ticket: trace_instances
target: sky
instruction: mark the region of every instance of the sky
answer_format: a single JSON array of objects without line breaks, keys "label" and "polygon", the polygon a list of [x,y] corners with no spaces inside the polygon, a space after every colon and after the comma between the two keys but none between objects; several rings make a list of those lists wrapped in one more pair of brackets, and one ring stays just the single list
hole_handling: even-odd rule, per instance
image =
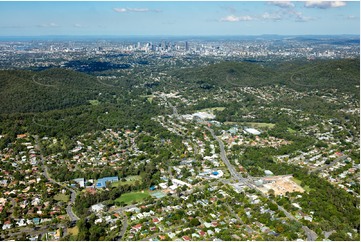
[{"label": "sky", "polygon": [[360,1],[233,1],[229,2],[219,1],[200,1],[196,2],[190,1],[183,2],[175,1],[121,1],[103,2],[99,1],[87,2],[19,2],[15,1],[7,2],[0,1],[0,36],[30,36],[53,35],[110,35],[123,36],[144,35],[181,36],[242,35],[259,35],[268,34],[291,35],[309,35],[360,34]]}]

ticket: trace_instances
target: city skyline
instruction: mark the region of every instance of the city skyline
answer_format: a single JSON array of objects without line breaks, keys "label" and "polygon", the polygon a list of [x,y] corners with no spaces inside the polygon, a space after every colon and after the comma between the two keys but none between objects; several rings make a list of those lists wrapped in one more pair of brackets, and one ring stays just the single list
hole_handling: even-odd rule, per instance
[{"label": "city skyline", "polygon": [[250,2],[246,1],[226,2],[217,1],[207,2],[177,2],[173,1],[149,2],[134,2],[122,1],[120,2],[0,2],[0,36],[33,36],[66,35],[83,36],[90,35],[96,36],[101,35],[128,36],[132,35],[191,36],[232,35],[260,35],[267,34],[290,35],[334,35],[347,34],[360,35],[360,5],[358,1],[296,1],[260,1]]}]

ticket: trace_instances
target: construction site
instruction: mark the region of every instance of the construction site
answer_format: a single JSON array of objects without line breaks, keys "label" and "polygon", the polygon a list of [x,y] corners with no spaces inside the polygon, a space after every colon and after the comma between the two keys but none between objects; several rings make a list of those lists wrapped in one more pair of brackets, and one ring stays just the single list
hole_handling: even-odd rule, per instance
[{"label": "construction site", "polygon": [[279,176],[265,177],[260,179],[255,182],[258,187],[258,189],[264,193],[264,194],[268,194],[271,189],[274,191],[274,195],[284,195],[288,192],[299,192],[303,193],[305,191],[302,187],[292,180],[293,176],[291,175],[288,175],[284,176]]}]

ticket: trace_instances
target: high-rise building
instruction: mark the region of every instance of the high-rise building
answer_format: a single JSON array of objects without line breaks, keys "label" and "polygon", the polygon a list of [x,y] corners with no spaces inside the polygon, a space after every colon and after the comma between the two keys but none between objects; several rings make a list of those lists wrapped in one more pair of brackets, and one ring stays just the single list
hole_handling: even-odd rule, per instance
[{"label": "high-rise building", "polygon": [[186,40],[185,45],[185,50],[188,51],[189,51],[189,44]]},{"label": "high-rise building", "polygon": [[156,45],[155,44],[151,44],[151,50],[154,51],[156,50]]}]

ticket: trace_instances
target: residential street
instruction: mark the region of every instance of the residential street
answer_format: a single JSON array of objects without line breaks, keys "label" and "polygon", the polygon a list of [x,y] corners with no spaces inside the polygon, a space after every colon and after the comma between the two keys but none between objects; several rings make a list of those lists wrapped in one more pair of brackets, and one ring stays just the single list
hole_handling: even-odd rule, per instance
[{"label": "residential street", "polygon": [[45,164],[44,158],[42,152],[41,147],[39,143],[39,139],[38,136],[34,136],[35,138],[36,145],[35,147],[39,152],[43,170],[43,174],[48,181],[52,183],[56,184],[70,191],[71,192],[70,199],[67,206],[66,210],[69,217],[71,221],[75,221],[79,220],[79,218],[72,210],[72,205],[74,204],[76,197],[76,192],[72,189],[56,181],[51,178],[48,172],[48,168]]}]

